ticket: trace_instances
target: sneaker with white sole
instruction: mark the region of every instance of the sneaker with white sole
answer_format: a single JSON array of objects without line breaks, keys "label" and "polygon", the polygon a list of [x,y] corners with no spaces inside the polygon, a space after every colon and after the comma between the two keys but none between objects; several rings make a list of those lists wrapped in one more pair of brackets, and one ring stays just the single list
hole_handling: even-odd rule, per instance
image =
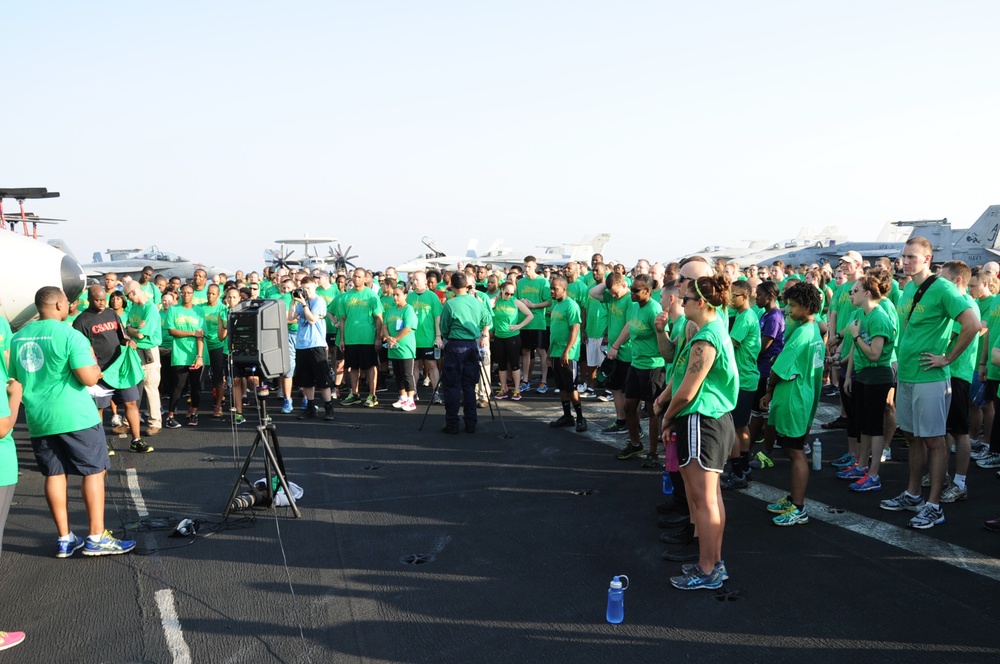
[{"label": "sneaker with white sole", "polygon": [[963,489],[958,487],[956,483],[952,482],[948,488],[943,491],[940,498],[940,503],[952,503],[967,500],[968,498],[967,486]]},{"label": "sneaker with white sole", "polygon": [[1000,452],[996,452],[983,457],[976,461],[977,466],[987,469],[994,468],[1000,468]]},{"label": "sneaker with white sole", "polygon": [[913,497],[904,491],[900,495],[893,498],[881,501],[879,506],[883,509],[890,511],[899,511],[908,510],[917,512],[923,508],[926,503],[921,497]]},{"label": "sneaker with white sole", "polygon": [[120,540],[112,537],[112,531],[105,530],[100,540],[94,541],[88,537],[83,549],[83,555],[88,556],[94,556],[115,555],[127,553],[135,548],[136,542],[132,540]]},{"label": "sneaker with white sole", "polygon": [[928,504],[925,504],[915,517],[910,519],[909,524],[911,527],[919,529],[928,529],[946,522],[941,507],[935,508]]},{"label": "sneaker with white sole", "polygon": [[73,539],[66,541],[59,540],[56,556],[58,558],[68,558],[76,551],[85,546],[85,542],[83,538],[71,533]]}]

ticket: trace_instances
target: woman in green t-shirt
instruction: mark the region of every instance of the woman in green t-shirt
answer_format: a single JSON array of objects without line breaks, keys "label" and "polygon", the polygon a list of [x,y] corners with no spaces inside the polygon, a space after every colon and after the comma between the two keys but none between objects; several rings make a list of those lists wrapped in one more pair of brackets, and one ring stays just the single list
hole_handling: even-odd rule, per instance
[{"label": "woman in green t-shirt", "polygon": [[407,303],[407,290],[405,284],[394,286],[392,304],[384,313],[385,323],[382,327],[382,332],[388,359],[392,364],[394,376],[398,385],[399,397],[392,407],[408,412],[416,410],[415,399],[414,362],[416,355],[416,338],[414,332],[418,325],[417,316],[413,307]]},{"label": "woman in green t-shirt", "polygon": [[667,392],[672,393],[663,421],[663,439],[667,444],[676,441],[680,471],[683,477],[692,518],[699,541],[699,560],[697,564],[682,568],[682,575],[671,578],[671,584],[680,589],[719,588],[727,575],[721,554],[725,517],[720,484],[720,477],[736,438],[731,412],[735,408],[738,390],[738,370],[733,346],[727,328],[726,306],[730,299],[730,282],[725,274],[718,276],[705,276],[689,281],[682,300],[686,318],[698,326],[698,331],[680,352]]}]

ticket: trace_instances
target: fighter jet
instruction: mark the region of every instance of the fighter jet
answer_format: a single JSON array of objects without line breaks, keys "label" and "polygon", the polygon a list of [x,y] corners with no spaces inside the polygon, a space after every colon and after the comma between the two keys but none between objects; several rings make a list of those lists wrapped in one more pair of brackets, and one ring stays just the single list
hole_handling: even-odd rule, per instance
[{"label": "fighter jet", "polygon": [[[193,278],[195,270],[204,269],[209,276],[220,273],[231,274],[225,268],[193,262],[176,254],[160,250],[155,244],[147,248],[119,249],[107,249],[104,253],[109,257],[106,261],[100,252],[94,252],[92,262],[83,264],[82,267],[87,277],[99,277],[109,273],[115,273],[120,278],[127,275],[137,279],[145,266],[151,266],[156,274],[161,274],[168,278],[176,276],[185,279]],[[54,239],[47,242],[53,246],[63,251],[69,256],[73,255],[67,244],[61,240]]]},{"label": "fighter jet", "polygon": [[435,241],[428,236],[424,236],[421,241],[430,251],[395,266],[397,271],[401,273],[408,273],[420,270],[433,269],[455,269],[459,263],[478,262],[478,256],[476,252],[477,239],[470,240],[465,256],[447,254]]},{"label": "fighter jet", "polygon": [[[38,217],[24,211],[23,202],[27,199],[56,198],[59,192],[49,192],[44,188],[18,189],[0,188],[0,250],[0,265],[4,266],[6,277],[0,281],[0,312],[15,331],[38,315],[34,305],[34,296],[38,289],[48,285],[61,287],[71,300],[76,298],[86,285],[83,269],[74,259],[43,242],[37,240],[37,223],[53,220]],[[5,227],[13,220],[3,214],[2,201],[7,198],[17,199],[21,207],[21,215],[14,218],[9,231]],[[16,232],[16,221],[23,224],[23,233]],[[32,223],[33,231],[28,233],[28,223]]]}]

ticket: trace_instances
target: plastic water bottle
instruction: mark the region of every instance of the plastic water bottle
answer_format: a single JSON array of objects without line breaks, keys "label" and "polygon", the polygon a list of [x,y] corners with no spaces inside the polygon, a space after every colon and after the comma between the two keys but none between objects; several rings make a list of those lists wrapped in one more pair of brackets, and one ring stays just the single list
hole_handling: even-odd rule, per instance
[{"label": "plastic water bottle", "polygon": [[441,358],[441,348],[437,345],[435,345],[433,349],[433,355],[435,360],[440,360]]},{"label": "plastic water bottle", "polygon": [[[616,624],[623,622],[624,616],[623,600],[624,598],[624,591],[628,586],[628,577],[624,575],[614,576],[608,591],[608,599],[606,616],[609,623]],[[623,586],[621,579],[625,579],[625,585]]]},{"label": "plastic water bottle", "polygon": [[812,468],[814,471],[818,471],[822,469],[822,443],[818,438],[813,441],[811,448],[812,448]]},{"label": "plastic water bottle", "polygon": [[662,490],[663,494],[669,495],[673,494],[674,490],[671,477],[670,472],[664,469],[662,475]]}]

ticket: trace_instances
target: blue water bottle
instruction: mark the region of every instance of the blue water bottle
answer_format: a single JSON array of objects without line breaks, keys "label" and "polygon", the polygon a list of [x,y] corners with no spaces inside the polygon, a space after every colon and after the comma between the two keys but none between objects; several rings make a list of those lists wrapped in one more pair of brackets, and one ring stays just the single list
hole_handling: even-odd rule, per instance
[{"label": "blue water bottle", "polygon": [[[606,616],[609,623],[616,624],[623,622],[624,616],[623,600],[624,598],[624,591],[628,586],[628,577],[624,575],[614,576],[608,591],[608,599]],[[621,579],[625,579],[625,585],[623,586]]]},{"label": "blue water bottle", "polygon": [[669,495],[673,494],[674,490],[671,477],[670,472],[664,469],[662,476],[662,490],[663,494]]}]

